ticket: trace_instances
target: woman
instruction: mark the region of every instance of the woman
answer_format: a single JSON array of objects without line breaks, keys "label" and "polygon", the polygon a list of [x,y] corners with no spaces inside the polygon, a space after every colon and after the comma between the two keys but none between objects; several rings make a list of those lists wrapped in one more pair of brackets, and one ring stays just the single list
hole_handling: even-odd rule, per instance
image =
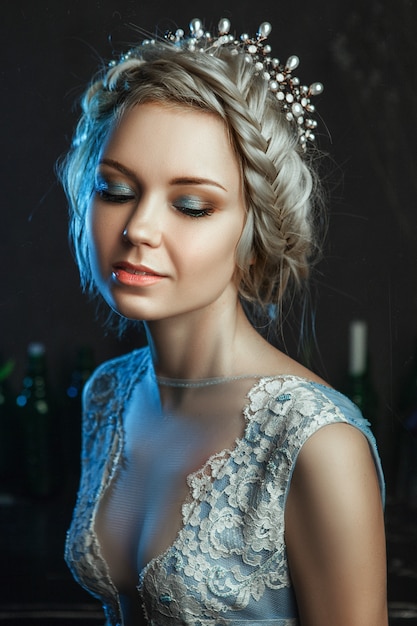
[{"label": "woman", "polygon": [[313,169],[314,111],[310,96],[322,91],[319,82],[305,89],[293,75],[299,59],[291,57],[285,66],[272,57],[267,40],[271,25],[263,23],[255,38],[229,36],[229,20],[221,20],[216,38],[205,32],[199,20],[192,20],[189,38],[181,31],[167,34],[163,42],[147,41],[112,64],[87,90],[75,141],[61,171],[72,213],[72,237],[84,287],[99,293],[122,319],[143,321],[149,346],[102,365],[90,379],[84,394],[83,467],[79,495],[67,541],[66,559],[78,581],[103,602],[108,624],[194,624],[261,624],[316,626],[385,626],[386,616],[382,473],[373,437],[357,409],[321,379],[262,338],[244,312],[244,303],[255,312],[278,311],[291,286],[305,283],[315,247],[319,186]]}]

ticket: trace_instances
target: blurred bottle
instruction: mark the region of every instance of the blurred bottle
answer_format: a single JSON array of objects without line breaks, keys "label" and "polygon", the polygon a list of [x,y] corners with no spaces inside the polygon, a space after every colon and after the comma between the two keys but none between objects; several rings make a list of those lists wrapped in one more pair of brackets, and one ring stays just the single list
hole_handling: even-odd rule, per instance
[{"label": "blurred bottle", "polygon": [[397,495],[399,500],[413,507],[417,507],[417,348],[414,354],[412,366],[408,376],[404,383],[402,394],[400,401],[401,427],[398,454]]},{"label": "blurred bottle", "polygon": [[45,348],[42,343],[32,343],[28,345],[27,356],[26,373],[23,380],[21,390],[16,399],[17,410],[22,443],[24,479],[24,491],[32,496],[44,498],[52,495],[58,486],[57,463],[59,452],[57,448],[57,426],[53,403],[48,385]]},{"label": "blurred bottle", "polygon": [[94,368],[94,356],[92,348],[88,346],[81,346],[78,350],[76,356],[73,370],[70,375],[69,383],[65,390],[62,417],[63,456],[65,463],[66,472],[67,488],[70,493],[74,492],[78,486],[80,469],[81,437],[82,391]]},{"label": "blurred bottle", "polygon": [[346,389],[346,394],[358,407],[366,419],[376,428],[377,408],[377,399],[374,387],[372,382],[369,362],[367,333],[368,335],[367,323],[362,320],[353,320],[350,325],[349,330],[349,359]]},{"label": "blurred bottle", "polygon": [[14,408],[14,399],[9,380],[14,368],[14,363],[11,359],[0,365],[0,490],[1,494],[10,494],[14,491],[17,465],[16,460],[16,438]]}]

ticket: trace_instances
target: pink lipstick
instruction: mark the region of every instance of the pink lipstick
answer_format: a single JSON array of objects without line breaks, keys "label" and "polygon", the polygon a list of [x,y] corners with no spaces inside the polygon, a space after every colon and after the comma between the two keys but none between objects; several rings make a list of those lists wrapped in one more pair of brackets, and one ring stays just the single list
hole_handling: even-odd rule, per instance
[{"label": "pink lipstick", "polygon": [[129,286],[140,286],[138,287],[150,286],[162,280],[165,277],[154,270],[143,265],[136,266],[127,262],[121,262],[113,265],[113,277],[121,284]]}]

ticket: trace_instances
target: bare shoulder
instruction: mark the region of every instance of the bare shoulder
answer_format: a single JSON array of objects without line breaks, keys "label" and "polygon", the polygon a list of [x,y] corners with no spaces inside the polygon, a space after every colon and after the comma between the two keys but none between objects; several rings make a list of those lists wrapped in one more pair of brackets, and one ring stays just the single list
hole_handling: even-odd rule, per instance
[{"label": "bare shoulder", "polygon": [[291,490],[296,493],[304,505],[308,495],[308,501],[317,508],[317,515],[325,515],[337,506],[340,513],[346,513],[348,519],[353,505],[360,506],[364,505],[364,511],[371,495],[376,508],[379,513],[381,504],[380,490],[375,463],[368,440],[358,428],[346,423],[334,423],[321,428],[309,438],[302,448],[297,461],[291,486]]},{"label": "bare shoulder", "polygon": [[329,383],[314,372],[288,356],[284,355],[286,358],[283,363],[283,367],[285,367],[285,374],[290,375],[297,376],[325,386],[332,387]]},{"label": "bare shoulder", "polygon": [[[343,422],[327,424],[315,432],[307,441],[302,448],[297,463],[300,473],[307,468],[309,477],[312,471],[317,472],[327,469],[330,465],[334,465],[342,470],[350,468],[353,472],[354,467],[365,466],[375,467],[368,440],[360,430],[351,424]],[[342,473],[346,476],[346,470]]]},{"label": "bare shoulder", "polygon": [[239,364],[239,370],[235,373],[252,373],[261,374],[267,376],[295,376],[331,387],[328,383],[315,373],[270,343],[255,330],[245,318],[244,332],[238,345],[237,353],[235,354],[234,361]]},{"label": "bare shoulder", "polygon": [[272,345],[268,344],[269,349],[265,351],[265,363],[268,370],[267,374],[278,375],[295,376],[330,387],[328,383],[314,372]]},{"label": "bare shoulder", "polygon": [[286,540],[290,567],[301,611],[305,616],[304,622],[309,625],[328,623],[382,626],[386,624],[386,573],[385,538],[383,512],[377,473],[367,439],[357,428],[344,423],[326,425],[309,438],[300,453],[292,480],[286,508]]}]

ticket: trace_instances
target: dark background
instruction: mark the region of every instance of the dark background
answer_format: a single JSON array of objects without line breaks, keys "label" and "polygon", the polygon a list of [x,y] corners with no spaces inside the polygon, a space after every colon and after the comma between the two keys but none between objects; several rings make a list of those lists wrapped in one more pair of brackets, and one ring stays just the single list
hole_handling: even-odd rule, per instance
[{"label": "dark background", "polygon": [[98,65],[135,40],[132,23],[151,33],[177,25],[186,26],[192,17],[201,17],[210,28],[222,16],[229,17],[236,32],[254,32],[265,19],[273,24],[271,39],[274,53],[282,59],[294,53],[302,58],[298,74],[305,83],[321,80],[326,86],[318,105],[320,117],[320,147],[330,155],[327,165],[330,223],[325,258],[316,274],[318,355],[314,365],[332,384],[341,388],[348,361],[348,329],[351,319],[364,318],[369,324],[369,347],[373,381],[380,399],[375,429],[389,482],[395,473],[396,443],[399,431],[398,408],[402,385],[411,367],[417,331],[416,248],[416,137],[417,133],[416,52],[417,9],[415,0],[328,0],[279,2],[234,0],[179,0],[174,5],[162,0],[143,2],[135,0],[3,0],[1,7],[1,121],[2,125],[0,263],[2,270],[0,353],[4,359],[16,359],[12,379],[17,388],[23,375],[27,343],[37,341],[45,342],[52,384],[63,385],[79,345],[92,345],[98,362],[142,342],[140,335],[121,342],[107,335],[95,317],[95,306],[79,291],[77,271],[67,244],[66,201],[53,173],[56,160],[67,148],[78,113],[75,103]]},{"label": "dark background", "polygon": [[[336,387],[343,388],[348,362],[348,328],[354,318],[368,321],[371,374],[380,401],[373,422],[388,481],[390,497],[394,498],[402,414],[399,408],[403,385],[411,370],[417,335],[416,199],[417,71],[417,6],[415,0],[294,0],[287,2],[232,0],[189,0],[141,2],[137,0],[2,0],[0,24],[1,128],[1,191],[0,264],[2,275],[0,302],[1,325],[0,358],[15,360],[11,381],[17,391],[24,373],[28,342],[41,341],[46,345],[51,386],[59,393],[65,385],[79,346],[92,346],[97,363],[142,343],[142,336],[131,333],[123,342],[107,334],[95,317],[95,306],[80,292],[77,271],[67,244],[67,216],[65,199],[54,174],[54,162],[67,149],[78,113],[75,103],[98,65],[135,40],[132,23],[149,33],[187,25],[192,17],[201,17],[210,29],[222,17],[230,17],[235,33],[254,33],[261,21],[269,20],[274,28],[270,38],[274,53],[283,60],[293,53],[302,58],[298,73],[304,84],[319,80],[325,84],[325,92],[318,102],[320,146],[329,156],[325,170],[329,189],[330,226],[324,258],[315,276],[317,337],[320,350],[314,357],[316,369]],[[36,588],[36,572],[56,572],[55,587],[72,589],[61,570],[62,530],[68,522],[65,508],[57,533],[49,532],[47,509],[37,510],[33,524],[25,525],[33,511],[22,506],[20,513],[10,509],[3,518],[2,538],[13,528],[9,558],[19,553],[15,580],[30,574],[33,598],[45,597]],[[409,525],[401,559],[393,548],[391,564],[398,574],[415,536],[415,523]],[[288,328],[288,347],[295,354],[293,335]],[[55,590],[50,574],[46,586]],[[415,569],[408,583],[415,586]],[[397,530],[390,535],[395,545]]]}]

